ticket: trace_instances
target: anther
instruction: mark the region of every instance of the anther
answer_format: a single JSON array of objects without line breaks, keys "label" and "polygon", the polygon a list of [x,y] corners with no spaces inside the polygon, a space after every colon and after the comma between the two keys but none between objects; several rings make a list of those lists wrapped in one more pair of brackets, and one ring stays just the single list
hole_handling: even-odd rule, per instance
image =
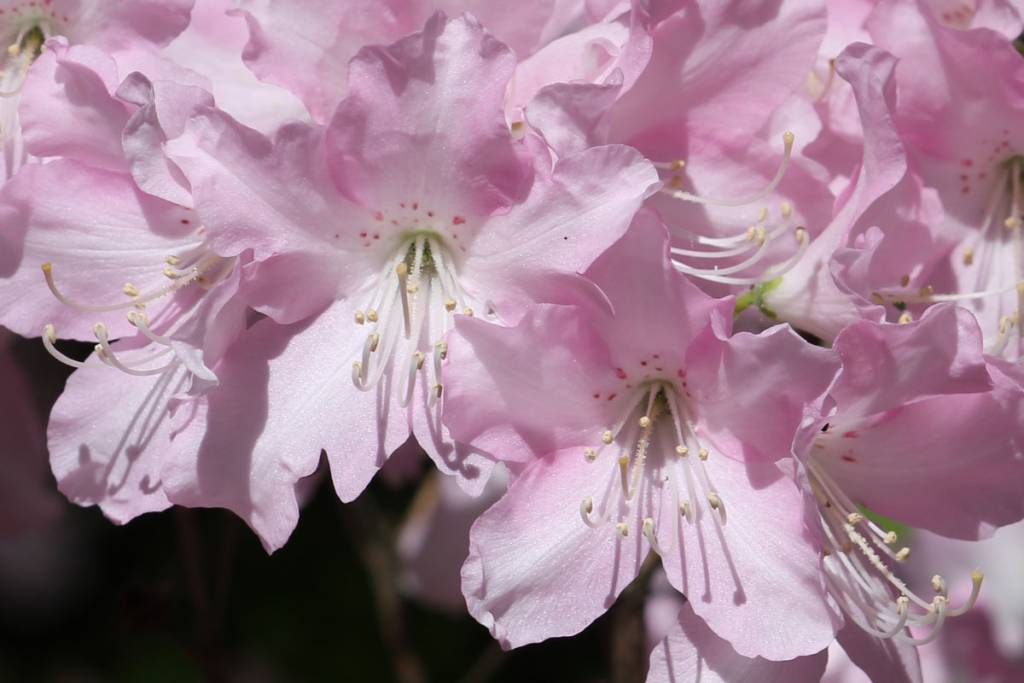
[{"label": "anther", "polygon": [[649,416],[644,416],[639,419],[639,426],[644,429],[650,428],[651,424],[651,420]]},{"label": "anther", "polygon": [[359,325],[363,325],[366,321],[366,317],[363,311],[357,310],[354,315],[355,323]]},{"label": "anther", "polygon": [[700,460],[704,461],[708,460],[710,454],[707,448],[701,447],[698,452],[698,457],[699,455]]},{"label": "anther", "polygon": [[909,274],[906,274],[901,277],[900,281],[900,285],[903,287],[907,287],[909,284],[911,280]]},{"label": "anther", "polygon": [[463,309],[463,314],[467,317],[473,317],[474,313],[473,309],[469,307],[467,307]]},{"label": "anther", "polygon": [[366,313],[366,319],[371,322],[376,323],[378,320],[378,312],[373,308],[369,308]]},{"label": "anther", "polygon": [[909,556],[910,552],[910,547],[904,547],[897,551],[895,555],[896,560],[901,562],[906,560]]},{"label": "anther", "polygon": [[616,523],[616,530],[620,535],[620,536],[624,538],[628,537],[628,528],[627,524],[623,522]]},{"label": "anther", "polygon": [[127,296],[132,297],[138,297],[140,293],[138,289],[130,282],[127,282],[123,285],[122,290]]},{"label": "anther", "polygon": [[712,491],[707,494],[707,499],[709,504],[712,508],[716,510],[720,509],[722,502],[720,497],[717,492]]},{"label": "anther", "polygon": [[914,320],[913,316],[910,312],[904,311],[899,317],[897,321],[900,324],[905,324],[912,323]]},{"label": "anther", "polygon": [[454,311],[457,306],[457,302],[452,298],[448,298],[445,302],[444,306],[447,311],[450,312]]},{"label": "anther", "polygon": [[889,531],[884,535],[883,542],[887,545],[892,545],[896,543],[898,539],[898,534],[893,531]]},{"label": "anther", "polygon": [[377,333],[372,333],[369,336],[369,349],[371,353],[376,351],[379,345],[380,339],[380,335]]},{"label": "anther", "polygon": [[603,443],[607,444],[611,444],[613,441],[613,435],[611,431],[606,430],[602,433],[601,438]]},{"label": "anther", "polygon": [[781,204],[781,214],[784,219],[788,219],[792,216],[793,210],[792,204],[788,201],[783,201]]},{"label": "anther", "polygon": [[592,462],[596,459],[596,450],[590,447],[586,447],[584,450],[584,456],[587,461]]},{"label": "anther", "polygon": [[972,265],[974,258],[974,248],[965,248],[963,255],[963,263],[966,267]]},{"label": "anther", "polygon": [[847,520],[851,525],[855,525],[861,523],[864,518],[860,513],[852,512],[847,515]]},{"label": "anther", "polygon": [[947,585],[945,579],[941,575],[935,574],[931,579],[931,584],[934,591],[939,594],[944,595],[947,593]]}]

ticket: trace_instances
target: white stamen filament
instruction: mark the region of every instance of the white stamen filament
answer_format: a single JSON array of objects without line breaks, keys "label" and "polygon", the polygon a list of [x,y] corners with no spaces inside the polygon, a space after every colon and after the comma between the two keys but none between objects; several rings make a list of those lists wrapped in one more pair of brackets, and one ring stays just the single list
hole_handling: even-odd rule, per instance
[{"label": "white stamen filament", "polygon": [[766,187],[750,196],[730,199],[705,197],[696,194],[667,187],[663,187],[660,191],[679,200],[700,204],[732,207],[748,205],[759,201],[774,191],[786,173],[792,154],[792,150],[795,138],[792,132],[788,131],[783,134],[784,147],[782,159],[775,174]]},{"label": "white stamen filament", "polygon": [[[812,459],[807,466],[812,489],[819,503],[819,517],[826,544],[826,576],[831,593],[843,609],[863,630],[878,638],[896,638],[915,645],[931,642],[938,636],[946,617],[965,613],[977,600],[982,579],[980,571],[972,575],[972,592],[965,604],[955,610],[949,610],[946,580],[937,574],[932,578],[932,587],[938,594],[929,601],[916,594],[897,576],[879,553],[896,562],[906,558],[910,551],[906,546],[895,552],[891,547],[899,540],[894,532],[884,530],[863,515],[829,476],[821,463]],[[930,632],[922,638],[915,637],[908,629],[930,627]]]}]

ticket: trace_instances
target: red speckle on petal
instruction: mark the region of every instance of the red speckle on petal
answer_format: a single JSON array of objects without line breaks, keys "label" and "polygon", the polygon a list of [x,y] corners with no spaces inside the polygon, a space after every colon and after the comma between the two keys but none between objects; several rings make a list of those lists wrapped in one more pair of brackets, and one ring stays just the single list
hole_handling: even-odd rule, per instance
[{"label": "red speckle on petal", "polygon": [[427,211],[427,215],[428,217],[432,217],[434,216],[434,212],[432,211]]},{"label": "red speckle on petal", "polygon": [[840,456],[843,461],[850,462],[856,462],[856,458],[852,455],[852,451],[847,451],[849,452],[844,453]]},{"label": "red speckle on petal", "polygon": [[659,372],[662,372],[663,370],[663,368],[661,367],[655,367],[654,369]]},{"label": "red speckle on petal", "polygon": [[188,219],[181,219],[181,224],[186,225],[190,224],[190,220]]},{"label": "red speckle on petal", "polygon": [[466,221],[465,217],[461,216],[454,216],[451,222],[455,225],[460,225],[465,223]]},{"label": "red speckle on petal", "polygon": [[594,399],[598,399],[600,398],[600,394],[598,393],[594,393],[593,396]]},{"label": "red speckle on petal", "polygon": [[360,237],[365,238],[368,236],[368,232],[366,231],[361,231],[359,234]]},{"label": "red speckle on petal", "polygon": [[377,210],[374,214],[374,219],[377,221],[383,221],[383,213]]},{"label": "red speckle on petal", "polygon": [[395,226],[399,225],[398,221],[393,219],[392,221],[391,219],[391,224],[395,225]]},{"label": "red speckle on petal", "polygon": [[406,206],[407,205],[403,202],[400,202],[400,206],[401,208],[405,208]]},{"label": "red speckle on petal", "polygon": [[616,393],[612,393],[608,395],[607,400],[611,401],[612,400],[618,395]]},{"label": "red speckle on petal", "polygon": [[412,205],[412,209],[414,210],[418,210],[419,206],[420,205],[416,202],[415,201]]},{"label": "red speckle on petal", "polygon": [[973,160],[969,159],[964,159],[961,161],[961,165],[965,167],[969,167],[973,166]]},{"label": "red speckle on petal", "polygon": [[858,432],[857,432],[853,430],[845,432],[842,436],[845,438],[857,438],[858,434]]},{"label": "red speckle on petal", "polygon": [[641,362],[640,360],[640,365],[644,367],[648,366],[647,365],[647,361],[643,360]]},{"label": "red speckle on petal", "polygon": [[615,372],[617,377],[620,379],[625,379],[627,375],[623,368],[619,367],[621,368],[616,368]]},{"label": "red speckle on petal", "polygon": [[375,240],[379,240],[380,238],[380,233],[374,233],[373,235],[373,239]]},{"label": "red speckle on petal", "polygon": [[681,378],[685,378],[686,374],[685,370],[681,368],[677,371],[677,376]]}]

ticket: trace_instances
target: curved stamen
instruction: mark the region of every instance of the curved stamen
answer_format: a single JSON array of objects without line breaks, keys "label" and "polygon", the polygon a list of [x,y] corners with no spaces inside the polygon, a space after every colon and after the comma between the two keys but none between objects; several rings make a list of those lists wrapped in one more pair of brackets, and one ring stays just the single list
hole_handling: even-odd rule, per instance
[{"label": "curved stamen", "polygon": [[742,261],[731,266],[720,267],[716,266],[710,269],[698,268],[691,266],[674,259],[672,260],[673,265],[679,272],[697,277],[702,277],[706,275],[728,275],[742,271],[760,262],[766,255],[769,244],[767,241],[762,241],[753,255]]},{"label": "curved stamen", "polygon": [[99,313],[120,311],[133,306],[139,307],[170,294],[195,281],[201,274],[197,267],[182,275],[176,277],[173,283],[145,295],[133,296],[131,301],[115,304],[96,306],[81,304],[65,296],[56,285],[53,275],[53,263],[47,262],[41,266],[48,287],[56,299],[67,306],[83,312]]},{"label": "curved stamen", "polygon": [[142,334],[155,343],[166,346],[170,346],[172,342],[168,337],[153,332],[145,315],[139,311],[129,311],[127,315],[128,321],[134,325]]},{"label": "curved stamen", "polygon": [[[155,368],[141,369],[124,364],[118,358],[109,341],[107,329],[103,323],[96,323],[93,329],[99,343],[95,346],[95,350],[100,359],[110,365],[128,374],[141,377],[161,374],[174,365],[175,360],[165,365]],[[150,357],[156,357],[168,353],[171,349],[166,349]]]},{"label": "curved stamen", "polygon": [[730,199],[704,197],[689,192],[673,189],[669,187],[663,187],[659,191],[679,200],[706,205],[727,206],[731,207],[748,205],[759,201],[775,190],[787,171],[791,159],[793,146],[795,138],[792,132],[788,131],[783,134],[784,148],[783,157],[775,174],[766,187],[750,196]]},{"label": "curved stamen", "polygon": [[798,243],[798,248],[789,259],[766,270],[762,275],[755,277],[737,277],[725,275],[717,275],[706,271],[694,276],[709,281],[723,284],[742,285],[750,285],[774,279],[783,275],[788,272],[798,264],[806,252],[809,246],[809,239],[805,228],[799,226],[795,231],[795,237]]},{"label": "curved stamen", "polygon": [[42,336],[42,340],[44,347],[51,356],[62,363],[71,367],[76,368],[84,367],[85,363],[71,358],[56,349],[54,345],[57,340],[55,328],[51,323],[44,326]]}]

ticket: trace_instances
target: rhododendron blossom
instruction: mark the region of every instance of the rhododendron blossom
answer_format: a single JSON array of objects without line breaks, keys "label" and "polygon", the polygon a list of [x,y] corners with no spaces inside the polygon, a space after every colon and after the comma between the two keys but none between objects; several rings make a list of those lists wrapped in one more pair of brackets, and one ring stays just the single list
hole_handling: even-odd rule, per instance
[{"label": "rhododendron blossom", "polygon": [[[799,492],[773,462],[790,454],[796,428],[832,379],[833,359],[781,328],[724,341],[719,335],[728,334],[730,302],[711,300],[672,270],[666,258],[667,236],[654,217],[644,214],[629,233],[586,273],[607,293],[615,315],[599,308],[586,316],[561,307],[539,310],[509,330],[478,321],[460,320],[448,347],[453,361],[445,417],[455,437],[516,462],[534,459],[513,482],[507,495],[475,523],[463,583],[470,611],[502,641],[512,646],[578,631],[599,614],[633,578],[649,549],[660,555],[672,584],[689,597],[694,610],[740,650],[780,660],[815,651],[832,639],[833,624],[819,584],[818,563],[805,532]],[[801,615],[800,638],[775,639],[777,598]],[[772,586],[777,581],[802,586],[801,594],[779,594]],[[770,521],[755,513],[764,504],[774,511]],[[527,374],[510,370],[523,363],[534,366]],[[740,401],[732,391],[738,382],[744,386]],[[543,401],[542,413],[524,406]]]},{"label": "rhododendron blossom", "polygon": [[[317,585],[369,593],[335,611],[354,623],[372,606],[381,647],[362,647],[376,661],[352,676],[405,682],[508,679],[500,650],[588,632],[575,641],[517,652],[514,678],[631,681],[884,681],[918,683],[960,674],[1012,677],[1020,669],[985,626],[996,613],[1000,640],[1014,636],[1015,594],[1003,528],[1024,520],[1024,35],[1021,0],[222,0],[0,0],[0,348],[5,387],[0,460],[9,465],[0,532],[33,540],[55,516],[56,493],[119,524],[175,506],[230,510],[272,554],[312,517],[270,575],[284,600],[227,599],[236,545],[227,526],[215,581],[205,576],[209,513],[174,515],[184,586],[161,583],[160,597],[192,594],[197,677],[276,677],[281,670],[236,651],[223,605],[286,602]],[[459,657],[421,651],[424,618],[404,619],[404,600],[421,600],[495,639],[461,675]],[[986,550],[970,568],[929,549],[931,535]],[[311,539],[323,515],[339,516],[348,539]],[[25,668],[38,678],[90,674],[55,661],[53,669]],[[43,424],[53,482],[40,479]],[[278,634],[306,642],[305,616]],[[6,547],[0,543],[0,609],[7,615],[3,569]],[[136,536],[160,536],[164,515]]]}]

